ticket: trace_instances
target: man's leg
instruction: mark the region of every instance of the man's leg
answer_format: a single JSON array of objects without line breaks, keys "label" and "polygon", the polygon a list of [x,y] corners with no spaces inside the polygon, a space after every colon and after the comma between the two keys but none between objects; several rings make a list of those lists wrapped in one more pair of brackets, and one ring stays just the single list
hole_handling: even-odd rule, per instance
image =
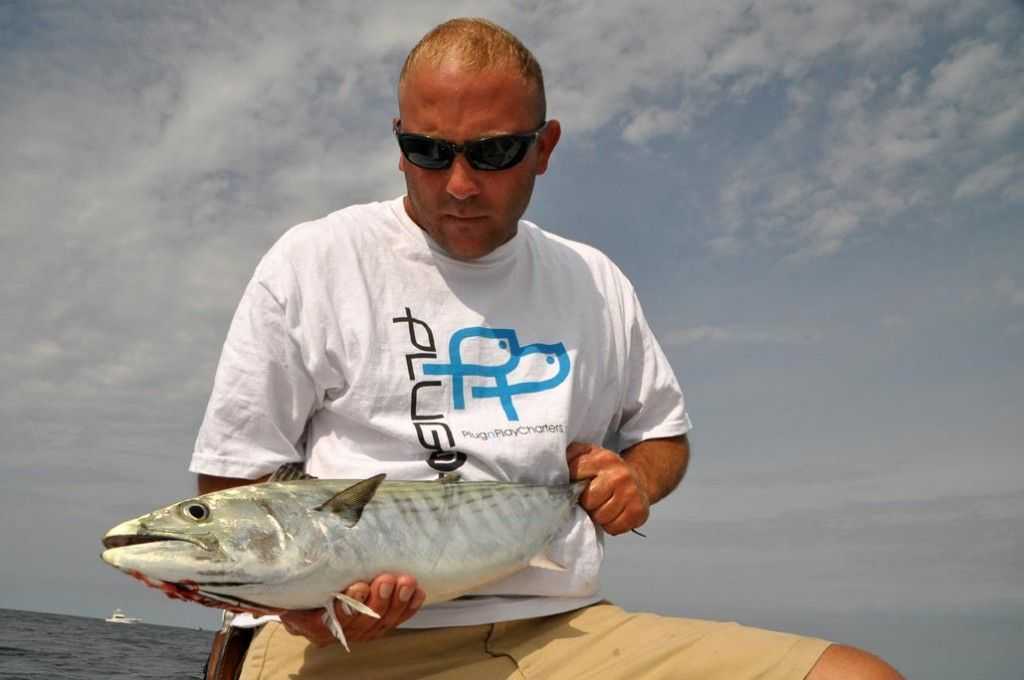
[{"label": "man's leg", "polygon": [[806,680],[904,680],[903,676],[882,659],[861,649],[844,645],[834,644],[827,648],[808,675]]},{"label": "man's leg", "polygon": [[508,654],[526,678],[589,677],[620,680],[647,678],[718,680],[757,679],[784,680],[903,680],[901,675],[883,660],[860,649],[823,640],[724,623],[626,612],[606,603],[555,616],[497,624],[487,646],[489,651]]},{"label": "man's leg", "polygon": [[698,620],[628,612],[606,603],[555,616],[496,624],[487,646],[488,652],[503,654],[515,660],[518,669],[527,680],[553,680],[557,678],[592,678],[603,680],[755,680],[804,680],[831,643],[824,640],[741,626],[736,623]]},{"label": "man's leg", "polygon": [[467,677],[476,680],[497,680],[522,679],[513,660],[487,650],[487,641],[494,626],[486,625],[438,629],[413,630],[399,629],[373,641],[353,642],[351,654],[338,643],[318,648],[303,637],[289,634],[280,623],[266,623],[251,645],[242,670],[242,680],[286,680],[299,677],[311,680],[335,680],[339,678],[366,680],[462,680]]}]

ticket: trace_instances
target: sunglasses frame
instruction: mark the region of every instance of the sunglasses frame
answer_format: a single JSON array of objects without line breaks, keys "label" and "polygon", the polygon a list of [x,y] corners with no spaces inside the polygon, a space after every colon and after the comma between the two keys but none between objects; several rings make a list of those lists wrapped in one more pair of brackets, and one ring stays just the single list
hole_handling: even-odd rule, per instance
[{"label": "sunglasses frame", "polygon": [[[549,122],[544,120],[537,128],[529,132],[498,135],[469,140],[459,144],[443,139],[415,133],[401,132],[401,119],[395,119],[393,125],[393,131],[399,144],[400,150],[405,159],[417,167],[429,170],[445,170],[450,168],[454,162],[457,155],[462,154],[473,169],[487,172],[507,170],[521,163],[529,149],[537,140]],[[491,141],[513,139],[525,143],[523,154],[515,162],[503,167],[484,167],[474,156],[483,144]],[[437,167],[425,166],[415,162],[405,150],[403,143],[405,139],[430,142],[437,145],[451,155],[445,165]]]}]

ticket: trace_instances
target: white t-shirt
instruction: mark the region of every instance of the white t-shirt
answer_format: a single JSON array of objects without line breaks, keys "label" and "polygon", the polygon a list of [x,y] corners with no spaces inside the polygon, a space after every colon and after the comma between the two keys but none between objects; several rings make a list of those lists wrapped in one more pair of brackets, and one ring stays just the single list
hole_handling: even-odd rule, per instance
[{"label": "white t-shirt", "polygon": [[[232,321],[190,467],[194,473],[255,479],[288,462],[304,460],[308,473],[321,478],[361,478],[384,472],[392,479],[436,479],[439,471],[457,470],[464,479],[560,484],[569,481],[565,450],[572,441],[599,443],[618,451],[646,439],[679,435],[691,428],[678,382],[645,320],[631,283],[608,258],[594,248],[549,234],[530,222],[520,221],[517,235],[487,256],[468,262],[450,258],[408,217],[401,199],[353,206],[289,230],[261,260]],[[581,507],[554,540],[549,556],[568,568],[562,572],[531,568],[479,590],[477,597],[424,607],[406,626],[469,625],[557,613],[595,602],[603,550],[599,532]]]}]

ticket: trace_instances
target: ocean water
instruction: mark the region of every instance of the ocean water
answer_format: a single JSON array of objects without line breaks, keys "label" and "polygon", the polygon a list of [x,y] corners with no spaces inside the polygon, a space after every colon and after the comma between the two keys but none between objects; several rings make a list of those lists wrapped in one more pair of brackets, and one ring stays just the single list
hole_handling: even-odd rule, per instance
[{"label": "ocean water", "polygon": [[93,680],[103,678],[162,680],[197,680],[201,678],[214,633],[210,631],[144,624],[114,624],[98,619],[45,613],[0,609],[0,680]]}]

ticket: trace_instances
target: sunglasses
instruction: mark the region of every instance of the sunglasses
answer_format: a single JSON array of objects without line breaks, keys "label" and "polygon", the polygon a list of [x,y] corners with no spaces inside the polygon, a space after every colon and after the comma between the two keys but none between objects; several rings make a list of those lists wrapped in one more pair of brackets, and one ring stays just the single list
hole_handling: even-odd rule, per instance
[{"label": "sunglasses", "polygon": [[458,144],[446,140],[400,131],[400,121],[395,121],[393,129],[403,155],[410,163],[421,168],[434,170],[447,169],[452,165],[457,154],[462,153],[471,167],[477,170],[492,171],[504,170],[514,166],[522,161],[530,147],[536,140],[547,124],[546,121],[529,133],[500,135],[473,140]]}]

